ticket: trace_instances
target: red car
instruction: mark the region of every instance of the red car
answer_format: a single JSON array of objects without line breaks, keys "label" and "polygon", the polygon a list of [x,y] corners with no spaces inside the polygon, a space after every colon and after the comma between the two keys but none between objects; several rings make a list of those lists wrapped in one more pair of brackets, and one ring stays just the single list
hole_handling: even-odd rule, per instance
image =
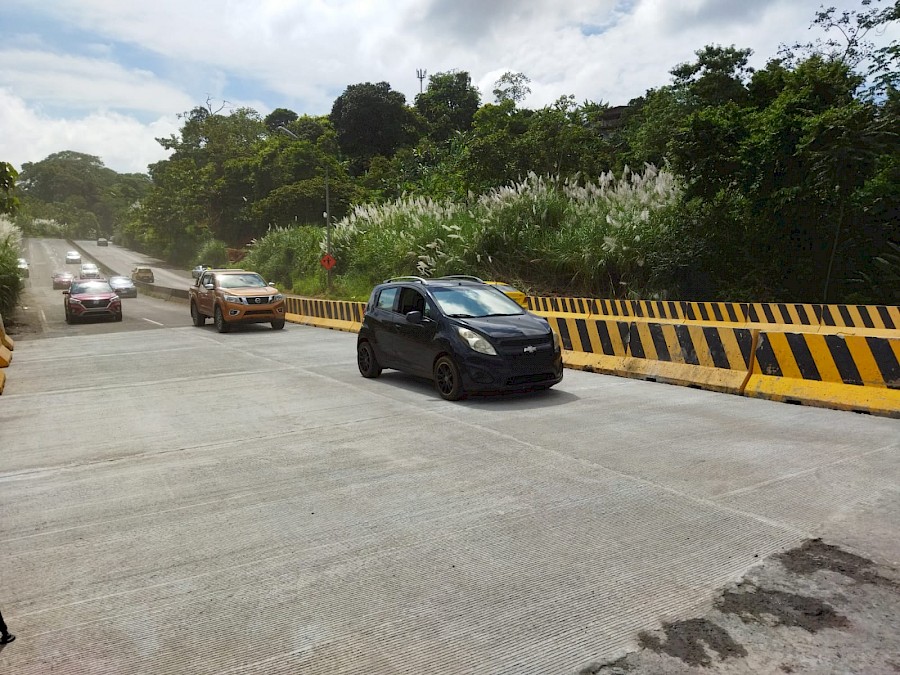
[{"label": "red car", "polygon": [[66,322],[70,324],[77,320],[89,317],[112,317],[116,321],[122,321],[122,306],[120,298],[106,280],[84,279],[74,280],[69,290],[63,291]]},{"label": "red car", "polygon": [[68,289],[71,285],[74,279],[74,274],[67,272],[55,272],[52,276],[52,284],[54,290],[63,289]]}]

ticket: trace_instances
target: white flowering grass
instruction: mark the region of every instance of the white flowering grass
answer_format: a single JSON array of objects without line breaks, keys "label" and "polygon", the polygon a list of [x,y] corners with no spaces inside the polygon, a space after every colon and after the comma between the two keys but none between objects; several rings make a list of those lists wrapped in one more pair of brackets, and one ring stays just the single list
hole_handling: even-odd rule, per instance
[{"label": "white flowering grass", "polygon": [[[388,204],[358,206],[332,229],[332,250],[339,263],[335,273],[376,283],[391,276],[406,275],[435,276],[460,273],[492,278],[528,280],[537,285],[555,287],[577,286],[580,290],[615,295],[651,293],[646,258],[671,245],[672,217],[682,191],[671,172],[648,165],[641,173],[626,169],[620,177],[607,172],[594,182],[530,174],[521,181],[495,189],[461,203],[406,196]],[[267,249],[272,232],[257,244],[260,256]],[[316,239],[319,255],[324,251],[324,235]],[[306,249],[314,240],[304,239]]]}]

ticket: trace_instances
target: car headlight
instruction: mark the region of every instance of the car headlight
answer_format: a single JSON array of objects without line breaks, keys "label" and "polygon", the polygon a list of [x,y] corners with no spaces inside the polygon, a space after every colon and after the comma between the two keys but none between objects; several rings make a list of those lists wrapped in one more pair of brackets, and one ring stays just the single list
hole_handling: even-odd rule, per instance
[{"label": "car headlight", "polygon": [[275,302],[282,301],[284,298],[283,294],[282,294],[279,293],[274,296],[274,300]]},{"label": "car headlight", "polygon": [[553,338],[553,342],[555,350],[560,351],[562,350],[562,343],[560,335],[555,331],[551,329],[551,333]]},{"label": "car headlight", "polygon": [[242,296],[228,295],[227,294],[223,296],[225,301],[227,302],[239,304],[245,304],[245,300]]},{"label": "car headlight", "polygon": [[72,304],[76,304],[81,305],[81,301],[76,298],[74,298],[70,296],[69,299],[69,303]]},{"label": "car headlight", "polygon": [[490,355],[496,355],[496,351],[489,341],[483,336],[472,330],[462,327],[457,327],[457,331],[459,335],[467,344],[471,349],[479,353]]}]

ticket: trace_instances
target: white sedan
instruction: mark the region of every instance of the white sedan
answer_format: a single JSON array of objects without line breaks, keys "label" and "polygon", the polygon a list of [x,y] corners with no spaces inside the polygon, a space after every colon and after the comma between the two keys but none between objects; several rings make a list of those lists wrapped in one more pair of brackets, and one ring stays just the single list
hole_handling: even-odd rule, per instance
[{"label": "white sedan", "polygon": [[80,253],[76,251],[69,251],[66,255],[65,262],[68,264],[81,264],[82,260]]}]

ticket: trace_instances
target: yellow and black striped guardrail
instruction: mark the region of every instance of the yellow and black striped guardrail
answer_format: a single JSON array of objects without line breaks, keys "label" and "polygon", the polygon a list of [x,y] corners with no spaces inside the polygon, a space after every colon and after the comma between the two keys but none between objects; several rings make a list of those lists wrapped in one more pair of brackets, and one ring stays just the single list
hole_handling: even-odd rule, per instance
[{"label": "yellow and black striped guardrail", "polygon": [[700,322],[802,326],[816,326],[832,328],[851,328],[878,330],[900,330],[900,306],[866,305],[779,303],[747,303],[625,300],[527,296],[526,303],[530,310],[539,313],[567,313],[595,317],[631,318],[696,321]]},{"label": "yellow and black striped guardrail", "polygon": [[900,336],[893,338],[867,336],[800,333],[765,332],[760,337],[748,381],[742,393],[749,396],[853,410],[879,412],[893,416],[900,416]]},{"label": "yellow and black striped guardrail", "polygon": [[15,347],[14,341],[6,332],[2,315],[0,315],[0,395],[3,392],[7,377],[3,369],[7,368],[10,364],[12,360],[12,353]]},{"label": "yellow and black striped guardrail", "polygon": [[337,301],[308,298],[288,295],[285,299],[285,305],[286,319],[291,322],[352,332],[358,332],[363,319],[365,308],[365,303],[348,301]]}]

